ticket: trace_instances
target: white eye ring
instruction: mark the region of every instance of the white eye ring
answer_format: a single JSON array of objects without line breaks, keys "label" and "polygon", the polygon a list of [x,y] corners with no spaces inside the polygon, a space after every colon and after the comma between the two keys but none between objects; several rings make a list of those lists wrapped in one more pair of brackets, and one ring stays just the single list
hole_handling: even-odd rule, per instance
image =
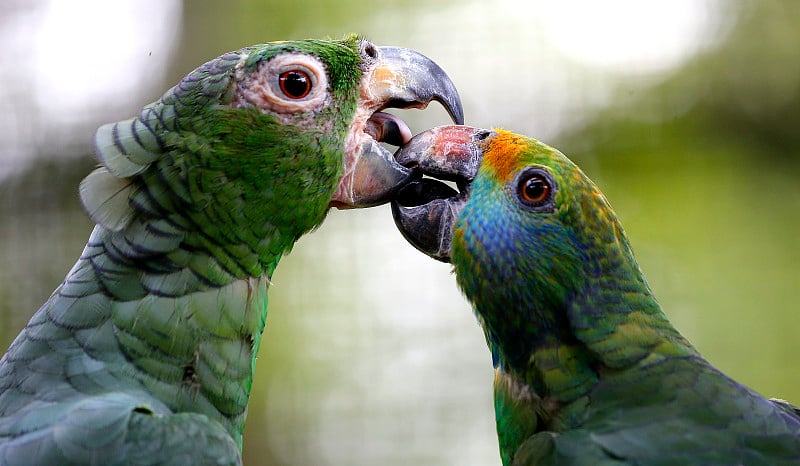
[{"label": "white eye ring", "polygon": [[[265,110],[281,114],[301,113],[314,111],[323,106],[328,96],[328,84],[326,70],[324,64],[315,57],[299,53],[286,53],[274,57],[268,61],[260,65],[256,71],[242,79],[239,84],[240,97],[249,104]],[[287,96],[281,86],[280,77],[290,71],[297,71],[306,76],[311,86],[307,93],[299,98]]]}]

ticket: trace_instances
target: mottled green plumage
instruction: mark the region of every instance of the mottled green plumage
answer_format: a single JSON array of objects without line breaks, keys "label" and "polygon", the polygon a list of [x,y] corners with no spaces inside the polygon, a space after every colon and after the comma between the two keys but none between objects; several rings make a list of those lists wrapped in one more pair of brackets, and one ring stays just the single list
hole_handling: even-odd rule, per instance
[{"label": "mottled green plumage", "polygon": [[[391,103],[394,91],[409,93],[409,88],[389,79],[377,83],[370,75],[379,67],[389,67],[401,81],[408,70],[396,66],[398,54],[407,54],[405,63],[441,70],[419,54],[401,49],[381,49],[354,37],[340,41],[295,41],[254,46],[220,56],[196,69],[134,118],[100,127],[94,141],[101,166],[81,183],[81,198],[96,226],[79,260],[0,360],[0,465],[238,464],[255,360],[266,318],[268,282],[278,262],[300,236],[321,224],[333,200],[352,207],[365,206],[347,192],[341,195],[343,173],[358,171],[360,141],[375,142],[363,129],[369,116]],[[307,96],[295,97],[280,85],[284,70],[305,72],[312,89]],[[404,177],[402,170],[396,178],[379,179],[357,194],[376,204],[382,192]],[[371,170],[381,167],[371,152]],[[461,117],[456,93],[456,107],[445,105]],[[360,177],[369,181],[374,172],[361,172]],[[428,74],[430,81],[449,80]]]},{"label": "mottled green plumage", "polygon": [[[444,153],[429,154],[437,149],[409,149],[424,171],[434,173],[428,162],[444,167],[447,174],[471,181],[467,192],[448,201],[457,213],[443,219],[454,223],[451,248],[442,255],[453,263],[459,286],[472,304],[484,329],[495,367],[495,409],[503,465],[599,465],[622,464],[663,465],[755,465],[800,464],[800,420],[796,408],[785,402],[766,399],[713,368],[667,320],[635,260],[622,226],[604,196],[580,169],[559,152],[531,138],[500,131],[472,130],[473,137],[464,141],[463,128],[444,127],[429,146],[446,148]],[[431,254],[430,242],[420,236],[412,213],[426,208],[427,218],[438,222],[439,212],[414,201],[408,211],[395,208],[401,229],[417,246]],[[477,155],[482,157],[479,168],[448,168]]]}]

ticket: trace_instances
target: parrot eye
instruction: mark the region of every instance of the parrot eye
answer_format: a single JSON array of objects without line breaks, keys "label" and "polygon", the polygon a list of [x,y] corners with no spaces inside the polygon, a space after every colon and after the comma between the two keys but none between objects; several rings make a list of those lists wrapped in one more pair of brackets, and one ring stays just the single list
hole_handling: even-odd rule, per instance
[{"label": "parrot eye", "polygon": [[555,184],[549,174],[544,170],[537,168],[524,170],[517,178],[516,187],[516,197],[520,203],[528,209],[537,212],[552,212],[554,208],[553,199]]},{"label": "parrot eye", "polygon": [[526,201],[532,203],[539,203],[547,198],[549,194],[550,188],[545,179],[538,175],[534,175],[524,181],[521,187],[520,193],[522,198]]},{"label": "parrot eye", "polygon": [[279,80],[280,89],[285,96],[294,99],[301,99],[307,96],[312,89],[311,80],[307,73],[301,70],[293,70],[280,73]]},{"label": "parrot eye", "polygon": [[255,66],[246,65],[236,73],[237,84],[232,104],[235,107],[254,107],[283,118],[305,118],[308,112],[314,112],[324,105],[329,94],[326,68],[323,62],[311,55],[289,51],[258,62]]}]

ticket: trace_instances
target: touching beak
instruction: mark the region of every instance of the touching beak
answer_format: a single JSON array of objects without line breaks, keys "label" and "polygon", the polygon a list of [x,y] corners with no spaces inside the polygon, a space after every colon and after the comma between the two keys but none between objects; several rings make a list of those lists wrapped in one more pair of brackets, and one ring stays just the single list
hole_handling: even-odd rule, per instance
[{"label": "touching beak", "polygon": [[412,133],[406,124],[396,116],[381,111],[387,108],[424,108],[432,101],[440,102],[455,123],[462,124],[464,119],[462,105],[456,87],[440,66],[420,53],[408,49],[393,47],[380,47],[375,61],[366,70],[361,85],[361,93],[355,119],[351,126],[345,149],[346,153],[344,172],[337,190],[332,199],[331,205],[340,208],[368,207],[388,202],[396,191],[411,180],[412,170],[398,163],[391,152],[382,146],[381,142],[401,146],[411,140]]},{"label": "touching beak", "polygon": [[[432,258],[449,263],[453,231],[457,219],[469,196],[470,185],[478,172],[486,143],[494,133],[490,130],[463,126],[441,126],[419,134],[398,151],[395,157],[404,166],[415,168],[416,175],[413,180],[398,191],[390,205],[396,225],[406,239],[419,250]],[[432,178],[421,178],[422,175],[455,182],[458,190]]]}]

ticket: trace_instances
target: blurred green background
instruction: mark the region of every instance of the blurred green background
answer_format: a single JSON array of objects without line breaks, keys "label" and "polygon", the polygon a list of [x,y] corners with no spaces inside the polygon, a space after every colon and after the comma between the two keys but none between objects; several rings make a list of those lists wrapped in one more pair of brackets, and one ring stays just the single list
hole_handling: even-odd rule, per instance
[{"label": "blurred green background", "polygon": [[[469,125],[502,127],[534,136],[565,151],[598,183],[620,215],[647,277],[672,321],[719,368],[762,393],[800,403],[800,372],[794,359],[800,352],[800,101],[800,2],[789,0],[532,1],[514,0],[389,1],[124,0],[108,1],[5,0],[0,6],[0,342],[5,348],[59,282],[80,252],[91,228],[77,201],[77,184],[94,166],[90,140],[97,125],[131,116],[200,63],[226,51],[268,40],[362,34],[378,44],[416,48],[441,64],[460,88]],[[482,335],[447,266],[433,262],[407,245],[394,228],[388,207],[331,213],[324,226],[301,241],[278,268],[270,294],[270,312],[245,434],[245,463],[252,465],[499,465],[491,399],[492,368]],[[433,104],[427,111],[400,111],[414,132],[448,122],[443,109]]]}]

